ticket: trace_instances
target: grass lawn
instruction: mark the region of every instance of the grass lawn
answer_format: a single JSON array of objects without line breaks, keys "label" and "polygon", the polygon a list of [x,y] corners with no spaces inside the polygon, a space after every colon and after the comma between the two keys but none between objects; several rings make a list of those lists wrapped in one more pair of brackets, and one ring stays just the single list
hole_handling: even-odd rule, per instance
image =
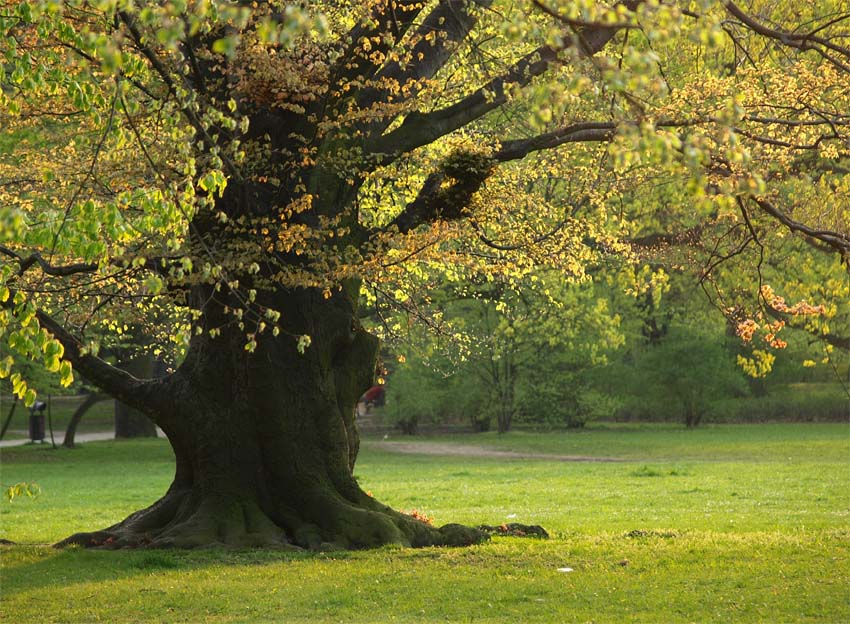
[{"label": "grass lawn", "polygon": [[547,434],[472,435],[405,442],[477,445],[514,451],[620,458],[621,462],[574,463],[545,460],[396,454],[382,440],[366,440],[356,471],[364,488],[397,508],[422,511],[439,523],[541,523],[554,535],[549,541],[499,537],[485,545],[463,549],[395,550],[297,554],[263,551],[130,552],[56,551],[44,545],[81,529],[102,528],[155,499],[169,485],[172,469],[170,447],[162,440],[92,443],[73,451],[28,446],[2,451],[2,482],[37,481],[44,491],[39,498],[4,504],[0,517],[0,536],[22,544],[3,548],[0,617],[4,622],[424,622],[848,622],[850,612],[850,428],[842,424],[716,425],[689,432],[676,426],[596,425],[584,431]]}]

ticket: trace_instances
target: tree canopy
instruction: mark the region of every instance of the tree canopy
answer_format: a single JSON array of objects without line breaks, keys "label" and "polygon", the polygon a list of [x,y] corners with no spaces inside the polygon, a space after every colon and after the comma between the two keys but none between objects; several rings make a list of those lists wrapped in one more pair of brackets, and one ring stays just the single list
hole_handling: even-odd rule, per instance
[{"label": "tree canopy", "polygon": [[[430,270],[484,274],[522,274],[541,264],[560,267],[569,278],[580,277],[596,253],[628,252],[625,242],[666,227],[668,239],[718,230],[731,233],[714,254],[717,260],[787,229],[841,253],[847,253],[847,156],[848,50],[842,43],[848,9],[839,2],[793,8],[782,2],[619,3],[377,2],[363,4],[43,2],[6,3],[2,18],[4,48],[2,110],[7,131],[2,167],[3,299],[16,298],[1,317],[15,348],[58,371],[60,349],[39,326],[58,336],[60,328],[121,333],[130,320],[158,318],[151,309],[187,305],[186,292],[197,284],[209,284],[227,305],[225,322],[243,325],[248,350],[262,332],[287,331],[276,310],[255,298],[266,284],[320,288],[328,294],[349,278],[363,279],[380,294],[405,301],[404,284],[413,274]],[[201,305],[169,325],[184,346]],[[97,353],[98,343],[90,340],[81,351]],[[293,336],[302,349],[310,338]]]}]

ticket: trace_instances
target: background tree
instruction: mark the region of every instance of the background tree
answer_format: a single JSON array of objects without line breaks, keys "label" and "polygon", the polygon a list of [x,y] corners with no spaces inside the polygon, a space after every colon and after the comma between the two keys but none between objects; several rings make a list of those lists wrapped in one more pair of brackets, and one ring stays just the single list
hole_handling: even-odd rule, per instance
[{"label": "background tree", "polygon": [[[358,321],[362,285],[406,300],[398,282],[419,266],[521,277],[546,264],[578,279],[591,256],[626,249],[617,239],[633,232],[621,202],[624,189],[665,185],[685,189],[691,201],[665,208],[690,213],[694,222],[743,219],[755,239],[758,227],[791,230],[845,255],[848,249],[846,151],[848,84],[847,16],[842,5],[768,3],[749,12],[732,2],[701,2],[699,11],[655,2],[509,3],[487,0],[304,3],[140,2],[5,3],[0,14],[4,60],[0,77],[3,126],[12,129],[0,166],[0,251],[7,262],[0,269],[1,322],[11,347],[71,381],[72,367],[112,396],[148,414],[166,433],[177,457],[175,480],[161,501],[104,531],[74,535],[66,543],[119,546],[284,545],[458,544],[478,541],[482,534],[455,525],[436,529],[379,504],[359,488],[352,474],[359,443],[353,418],[355,401],[373,380],[377,342]],[[191,338],[182,364],[169,376],[143,381],[103,361],[87,330],[95,320],[176,307]],[[534,153],[563,147],[583,166],[561,173],[572,187],[573,202],[524,203],[529,176],[544,176],[551,160]],[[35,395],[5,358],[0,371],[28,403]]]},{"label": "background tree", "polygon": [[[424,331],[418,324],[400,336],[385,336],[399,341],[403,364],[388,377],[387,391],[391,401],[386,413],[390,421],[404,427],[417,422],[469,422],[477,432],[489,430],[494,422],[499,434],[510,430],[516,416],[528,422],[580,425],[579,405],[584,389],[580,375],[592,366],[604,363],[606,352],[620,345],[619,316],[610,313],[605,297],[599,297],[590,282],[565,285],[563,274],[533,274],[511,286],[496,280],[483,284],[446,284],[431,290],[431,308],[438,313],[429,320],[440,332]],[[396,327],[408,325],[396,321]]]}]

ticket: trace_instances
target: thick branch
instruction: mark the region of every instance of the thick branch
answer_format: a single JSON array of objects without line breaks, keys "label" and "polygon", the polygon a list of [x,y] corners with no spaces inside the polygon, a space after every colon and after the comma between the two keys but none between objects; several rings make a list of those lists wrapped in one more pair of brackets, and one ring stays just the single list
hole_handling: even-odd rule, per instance
[{"label": "thick branch", "polygon": [[67,265],[54,265],[45,260],[39,252],[34,252],[26,257],[21,256],[12,250],[4,246],[0,246],[0,253],[12,258],[16,260],[19,266],[18,271],[18,275],[22,275],[34,265],[39,265],[43,272],[49,275],[57,277],[65,277],[81,273],[90,273],[97,270],[98,265],[94,263],[78,263]]},{"label": "thick branch", "polygon": [[458,153],[447,159],[440,171],[429,175],[417,196],[389,225],[390,228],[397,228],[399,232],[406,233],[425,223],[432,222],[438,219],[455,220],[462,217],[472,198],[492,172],[494,163],[491,158],[477,154]]},{"label": "thick branch", "polygon": [[630,238],[623,241],[635,249],[651,249],[661,247],[690,246],[698,243],[706,227],[704,222],[674,233],[655,233],[649,234],[639,237]]},{"label": "thick branch", "polygon": [[[352,28],[344,39],[344,46],[335,70],[332,74],[338,77],[337,83],[349,80],[368,79],[379,69],[387,54],[406,34],[424,7],[422,0],[383,0],[376,4],[367,18],[359,22]],[[369,47],[364,49],[363,42],[369,41]]]},{"label": "thick branch", "polygon": [[529,138],[505,141],[497,152],[492,156],[496,160],[502,162],[521,159],[533,152],[554,148],[567,143],[608,141],[614,137],[617,126],[616,122],[580,122]]},{"label": "thick branch", "polygon": [[52,317],[42,311],[37,311],[37,317],[41,326],[49,331],[64,346],[64,356],[87,380],[115,398],[145,412],[154,419],[150,409],[158,396],[163,396],[160,380],[141,380],[93,355],[83,353],[83,345]]},{"label": "thick branch", "polygon": [[363,109],[385,99],[389,93],[381,87],[382,83],[404,85],[412,81],[432,78],[442,68],[455,52],[458,44],[464,40],[477,22],[477,18],[472,11],[475,6],[486,8],[492,4],[492,0],[441,0],[437,6],[431,11],[413,35],[413,49],[404,57],[409,59],[404,65],[398,61],[392,61],[376,74],[375,81],[378,86],[366,89],[358,96],[357,104]]},{"label": "thick branch", "polygon": [[[387,162],[399,155],[427,144],[466,125],[507,103],[507,89],[509,85],[524,86],[547,71],[557,61],[559,53],[574,46],[579,57],[588,57],[600,51],[618,32],[618,27],[597,26],[586,28],[576,33],[575,37],[567,39],[562,47],[557,49],[551,46],[542,46],[522,58],[509,70],[450,106],[425,114],[416,112],[409,114],[399,128],[373,141],[367,148],[374,153],[383,155]],[[640,2],[634,0],[623,3],[630,8],[636,7]]]},{"label": "thick branch", "polygon": [[[448,219],[460,218],[463,209],[467,207],[474,193],[478,191],[497,163],[520,159],[535,151],[550,149],[572,142],[587,142],[608,141],[616,134],[617,123],[611,122],[580,122],[529,138],[503,142],[501,147],[488,157],[482,155],[458,153],[447,160],[441,171],[430,175],[426,180],[416,199],[409,204],[390,224],[405,233],[422,224],[439,218]],[[691,124],[687,122],[666,121],[657,123],[658,127],[678,127]]]}]

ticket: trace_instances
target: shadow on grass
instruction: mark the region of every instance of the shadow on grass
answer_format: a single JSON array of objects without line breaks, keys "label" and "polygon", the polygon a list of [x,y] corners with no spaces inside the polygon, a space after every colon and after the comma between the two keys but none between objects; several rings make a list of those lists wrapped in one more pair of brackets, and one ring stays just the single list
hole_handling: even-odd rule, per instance
[{"label": "shadow on grass", "polygon": [[265,550],[233,550],[217,548],[190,551],[168,550],[124,550],[102,551],[77,548],[55,549],[49,546],[11,546],[2,546],[2,561],[3,593],[7,598],[19,593],[58,586],[66,587],[93,582],[114,581],[178,570],[196,570],[216,566],[259,566],[312,560],[349,559],[357,554],[350,551],[316,552],[306,551],[300,552]]},{"label": "shadow on grass", "polygon": [[58,436],[56,440],[57,448],[53,448],[49,441],[44,444],[28,444],[20,446],[2,448],[2,461],[3,465],[16,464],[48,464],[58,462],[64,462],[82,465],[94,465],[101,467],[107,463],[159,463],[165,461],[173,461],[173,451],[165,438],[151,438],[101,441],[80,443],[77,448],[69,449],[62,446],[62,436]]}]

